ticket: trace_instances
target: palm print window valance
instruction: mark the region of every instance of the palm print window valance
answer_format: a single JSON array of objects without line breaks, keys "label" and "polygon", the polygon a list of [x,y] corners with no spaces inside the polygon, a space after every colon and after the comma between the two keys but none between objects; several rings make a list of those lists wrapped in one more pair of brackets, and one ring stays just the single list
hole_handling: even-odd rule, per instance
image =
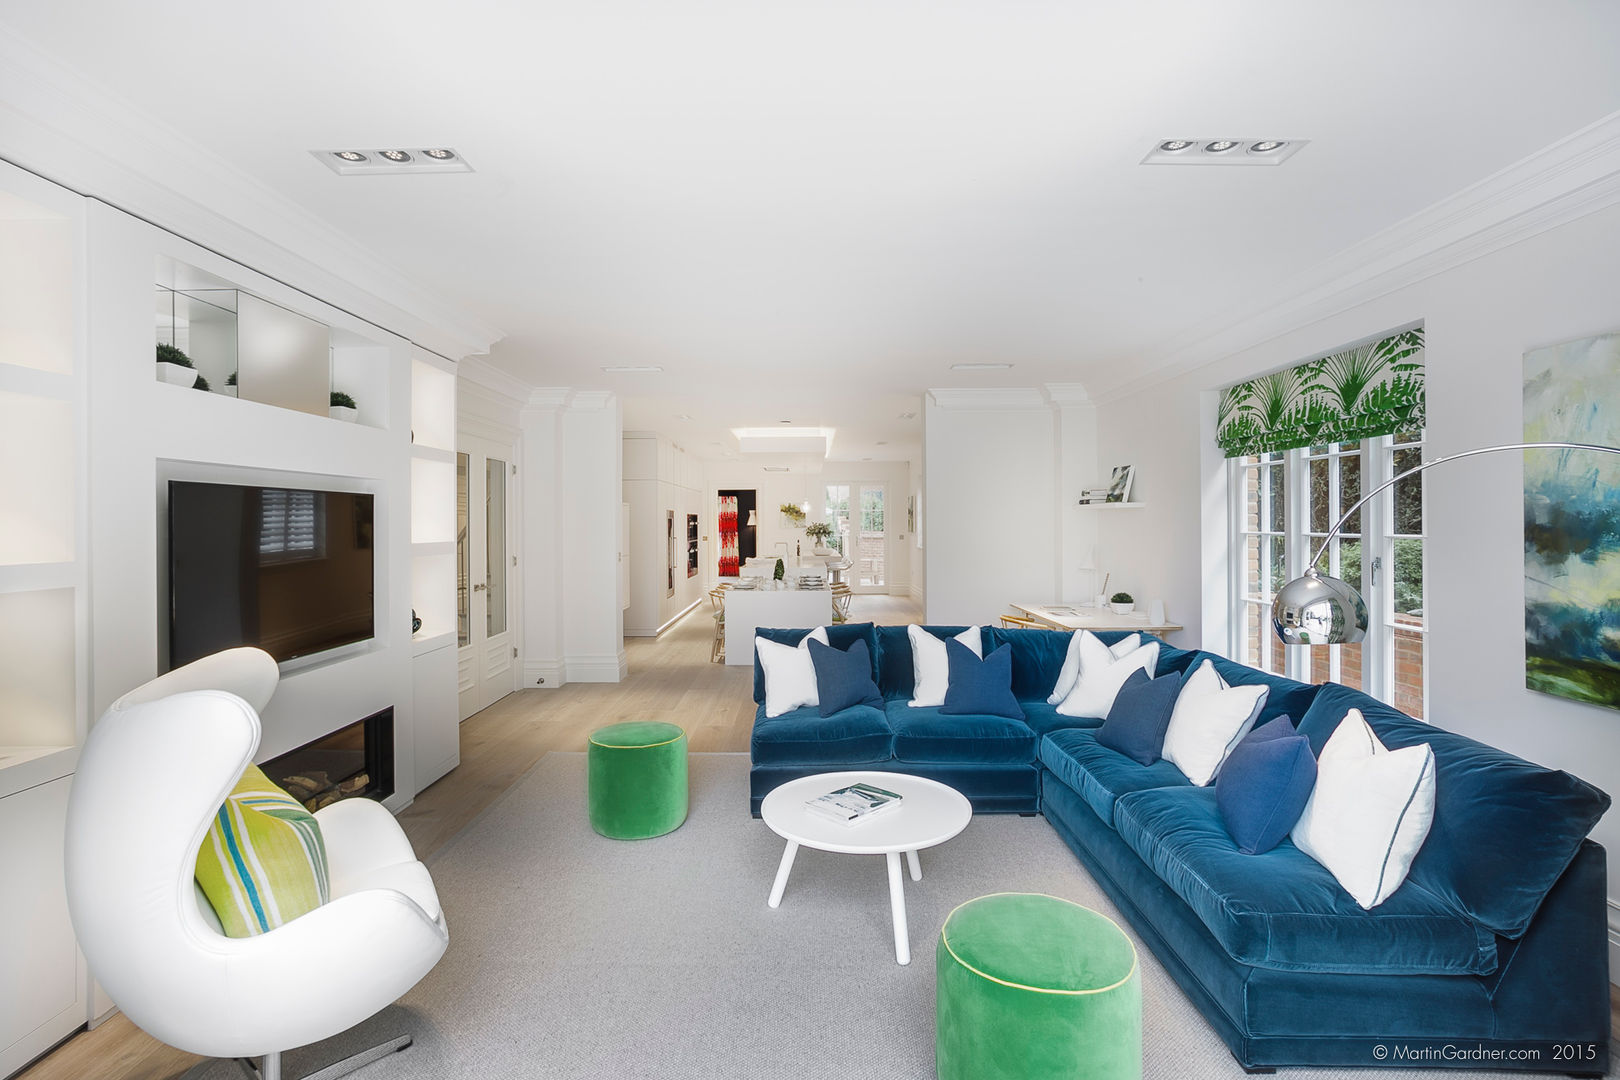
[{"label": "palm print window valance", "polygon": [[1217,441],[1228,458],[1361,439],[1421,429],[1425,419],[1424,330],[1421,326],[1227,388],[1220,398]]}]

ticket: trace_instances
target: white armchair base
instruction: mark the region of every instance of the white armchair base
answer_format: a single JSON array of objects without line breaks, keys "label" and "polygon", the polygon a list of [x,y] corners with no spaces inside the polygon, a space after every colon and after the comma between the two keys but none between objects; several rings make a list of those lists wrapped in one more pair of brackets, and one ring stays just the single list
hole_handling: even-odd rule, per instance
[{"label": "white armchair base", "polygon": [[[351,1055],[309,1074],[297,1080],[337,1080],[371,1063],[412,1046],[411,1035],[401,1035]],[[292,1080],[283,1077],[280,1052],[261,1057],[257,1065],[245,1058],[234,1059],[248,1080]],[[194,1067],[182,1076],[181,1080],[196,1080],[213,1067],[213,1061],[206,1061]]]}]

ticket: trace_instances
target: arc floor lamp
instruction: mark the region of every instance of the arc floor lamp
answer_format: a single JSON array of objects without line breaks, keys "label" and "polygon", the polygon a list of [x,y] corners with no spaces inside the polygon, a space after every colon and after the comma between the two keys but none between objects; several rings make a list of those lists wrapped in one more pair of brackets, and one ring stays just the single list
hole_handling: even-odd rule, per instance
[{"label": "arc floor lamp", "polygon": [[1398,482],[1446,462],[1496,452],[1535,449],[1564,449],[1620,454],[1620,448],[1594,444],[1566,442],[1537,442],[1493,445],[1440,456],[1405,471],[1380,484],[1346,511],[1327,533],[1304,574],[1286,583],[1275,597],[1272,608],[1272,624],[1277,637],[1288,645],[1349,644],[1364,640],[1368,626],[1367,607],[1360,593],[1346,581],[1317,572],[1316,566],[1341,528],[1363,505]]}]

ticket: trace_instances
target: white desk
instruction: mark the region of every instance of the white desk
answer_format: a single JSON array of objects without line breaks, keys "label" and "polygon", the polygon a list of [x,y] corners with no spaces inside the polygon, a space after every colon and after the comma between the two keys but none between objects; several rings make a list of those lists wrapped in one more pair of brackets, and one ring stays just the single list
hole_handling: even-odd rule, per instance
[{"label": "white desk", "polygon": [[1086,629],[1094,631],[1135,631],[1158,635],[1183,630],[1182,625],[1166,623],[1152,624],[1146,613],[1136,612],[1118,614],[1107,608],[1097,608],[1078,605],[1014,603],[1010,606],[1041,622],[1060,629],[1075,630]]},{"label": "white desk", "polygon": [[724,594],[726,665],[752,665],[754,657],[754,638],[757,627],[810,629],[832,623],[832,593],[827,590],[797,590],[765,591],[730,589]]}]

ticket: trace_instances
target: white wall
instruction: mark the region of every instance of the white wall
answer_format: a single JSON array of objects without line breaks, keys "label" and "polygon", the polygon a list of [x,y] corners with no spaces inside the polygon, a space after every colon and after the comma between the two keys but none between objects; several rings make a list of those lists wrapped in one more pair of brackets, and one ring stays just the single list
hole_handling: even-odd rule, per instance
[{"label": "white wall", "polygon": [[[1224,528],[1224,503],[1217,481],[1224,474],[1211,440],[1212,389],[1420,319],[1426,326],[1428,420],[1426,457],[1522,439],[1522,354],[1533,347],[1620,329],[1614,283],[1620,280],[1620,210],[1611,207],[1255,346],[1203,369],[1102,407],[1099,442],[1103,462],[1138,464],[1136,486],[1148,509],[1110,519],[1099,542],[1102,559],[1122,584],[1167,597],[1171,616],[1190,627],[1176,645],[1204,644],[1220,651],[1217,589],[1205,599],[1205,579],[1224,580],[1224,566],[1199,539],[1201,530],[1213,540]],[[1522,464],[1517,454],[1499,454],[1438,467],[1427,474],[1426,606],[1430,620],[1428,687],[1430,721],[1549,766],[1565,769],[1612,793],[1620,793],[1620,713],[1531,692],[1524,688]],[[1620,817],[1610,812],[1593,833],[1612,853],[1620,851]],[[1620,859],[1610,854],[1610,896],[1620,898]]]},{"label": "white wall", "polygon": [[520,565],[527,568],[522,581],[522,687],[555,688],[569,682],[617,682],[624,676],[623,615],[618,596],[618,543],[621,497],[621,436],[618,403],[610,392],[548,388],[532,391],[522,414],[522,463],[518,473],[523,498]]},{"label": "white wall", "polygon": [[[100,202],[89,203],[90,442],[93,714],[100,715],[117,696],[158,674],[165,651],[166,625],[161,603],[166,583],[163,524],[168,478],[326,487],[375,493],[376,633],[373,641],[285,676],[264,715],[258,760],[273,757],[390,705],[396,712],[396,809],[414,798],[416,770],[411,659],[410,344]],[[153,377],[153,281],[159,254],[190,264],[371,343],[361,351],[371,357],[349,371],[363,421],[354,425],[212,393],[161,385]]]},{"label": "white wall", "polygon": [[1014,602],[1049,602],[1058,594],[1058,450],[1055,413],[1037,390],[982,398],[927,394],[924,407],[925,503],[926,622],[937,624],[982,624],[993,620]]}]

